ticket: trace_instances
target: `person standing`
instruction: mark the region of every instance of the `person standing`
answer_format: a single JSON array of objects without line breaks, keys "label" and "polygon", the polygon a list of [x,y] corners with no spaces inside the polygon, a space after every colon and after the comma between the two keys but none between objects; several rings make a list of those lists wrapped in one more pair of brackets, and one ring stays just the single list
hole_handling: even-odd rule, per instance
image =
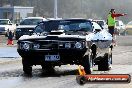
[{"label": "person standing", "polygon": [[109,32],[112,36],[113,38],[114,34],[115,25],[116,23],[115,18],[118,17],[127,15],[128,14],[123,14],[115,13],[115,9],[111,9],[108,15],[107,20],[108,28]]},{"label": "person standing", "polygon": [[13,34],[10,30],[7,36],[8,38],[7,45],[13,45],[13,41],[14,33]]},{"label": "person standing", "polygon": [[112,42],[114,45],[115,47],[117,45],[115,40],[116,38],[116,36],[114,36],[115,32],[115,26],[116,22],[115,18],[118,17],[127,15],[128,14],[123,14],[115,13],[115,9],[111,9],[108,15],[107,20],[108,30],[110,34],[111,34],[113,38]]}]

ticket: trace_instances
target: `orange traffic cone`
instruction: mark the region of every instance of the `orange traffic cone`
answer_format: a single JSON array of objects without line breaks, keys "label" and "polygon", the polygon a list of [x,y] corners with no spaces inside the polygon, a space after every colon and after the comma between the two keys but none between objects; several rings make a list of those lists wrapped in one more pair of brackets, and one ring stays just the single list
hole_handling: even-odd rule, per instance
[{"label": "orange traffic cone", "polygon": [[82,75],[86,75],[86,74],[84,69],[80,64],[78,70],[79,71],[79,75],[84,76]]}]

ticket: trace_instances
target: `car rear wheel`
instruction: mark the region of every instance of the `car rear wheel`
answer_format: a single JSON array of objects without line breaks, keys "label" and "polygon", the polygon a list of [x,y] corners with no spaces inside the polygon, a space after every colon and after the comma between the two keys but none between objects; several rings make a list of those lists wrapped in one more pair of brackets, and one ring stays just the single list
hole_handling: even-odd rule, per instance
[{"label": "car rear wheel", "polygon": [[101,57],[103,58],[99,61],[98,68],[99,71],[107,71],[111,69],[112,61],[112,52],[111,54],[107,53],[106,54],[105,52],[104,57]]},{"label": "car rear wheel", "polygon": [[90,53],[89,55],[85,55],[83,58],[82,64],[86,73],[87,74],[91,74],[93,70],[93,64],[92,55]]},{"label": "car rear wheel", "polygon": [[28,61],[28,60],[24,58],[22,59],[23,69],[24,73],[29,75],[32,74],[32,67]]}]

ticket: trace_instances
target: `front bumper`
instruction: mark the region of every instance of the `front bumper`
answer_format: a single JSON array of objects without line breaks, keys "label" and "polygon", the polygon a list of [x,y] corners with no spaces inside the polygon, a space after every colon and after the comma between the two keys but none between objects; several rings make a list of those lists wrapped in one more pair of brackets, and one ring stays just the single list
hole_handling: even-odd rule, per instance
[{"label": "front bumper", "polygon": [[[73,49],[67,49],[53,50],[32,50],[28,51],[17,49],[19,50],[17,50],[21,57],[25,59],[25,58],[28,59],[31,63],[35,65],[36,64],[48,64],[46,63],[57,65],[72,64],[79,64],[82,59],[82,58],[87,50],[85,49],[81,50]],[[60,56],[60,60],[56,61],[45,61],[45,55],[58,55]]]},{"label": "front bumper", "polygon": [[6,32],[5,28],[0,28],[0,34],[6,34]]}]

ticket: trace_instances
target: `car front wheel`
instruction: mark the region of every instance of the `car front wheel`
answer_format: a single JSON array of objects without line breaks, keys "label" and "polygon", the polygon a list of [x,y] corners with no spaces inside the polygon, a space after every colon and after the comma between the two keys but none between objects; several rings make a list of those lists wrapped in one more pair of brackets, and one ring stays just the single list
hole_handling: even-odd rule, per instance
[{"label": "car front wheel", "polygon": [[28,61],[28,60],[24,58],[22,59],[23,69],[24,73],[29,75],[32,74],[32,67]]},{"label": "car front wheel", "polygon": [[103,56],[98,65],[98,70],[101,71],[107,71],[111,69],[112,61],[112,52],[111,54],[107,53],[106,54],[105,52],[104,57]]},{"label": "car front wheel", "polygon": [[91,74],[93,70],[93,64],[92,55],[90,53],[89,55],[85,55],[83,58],[82,64],[86,73],[87,74]]}]

